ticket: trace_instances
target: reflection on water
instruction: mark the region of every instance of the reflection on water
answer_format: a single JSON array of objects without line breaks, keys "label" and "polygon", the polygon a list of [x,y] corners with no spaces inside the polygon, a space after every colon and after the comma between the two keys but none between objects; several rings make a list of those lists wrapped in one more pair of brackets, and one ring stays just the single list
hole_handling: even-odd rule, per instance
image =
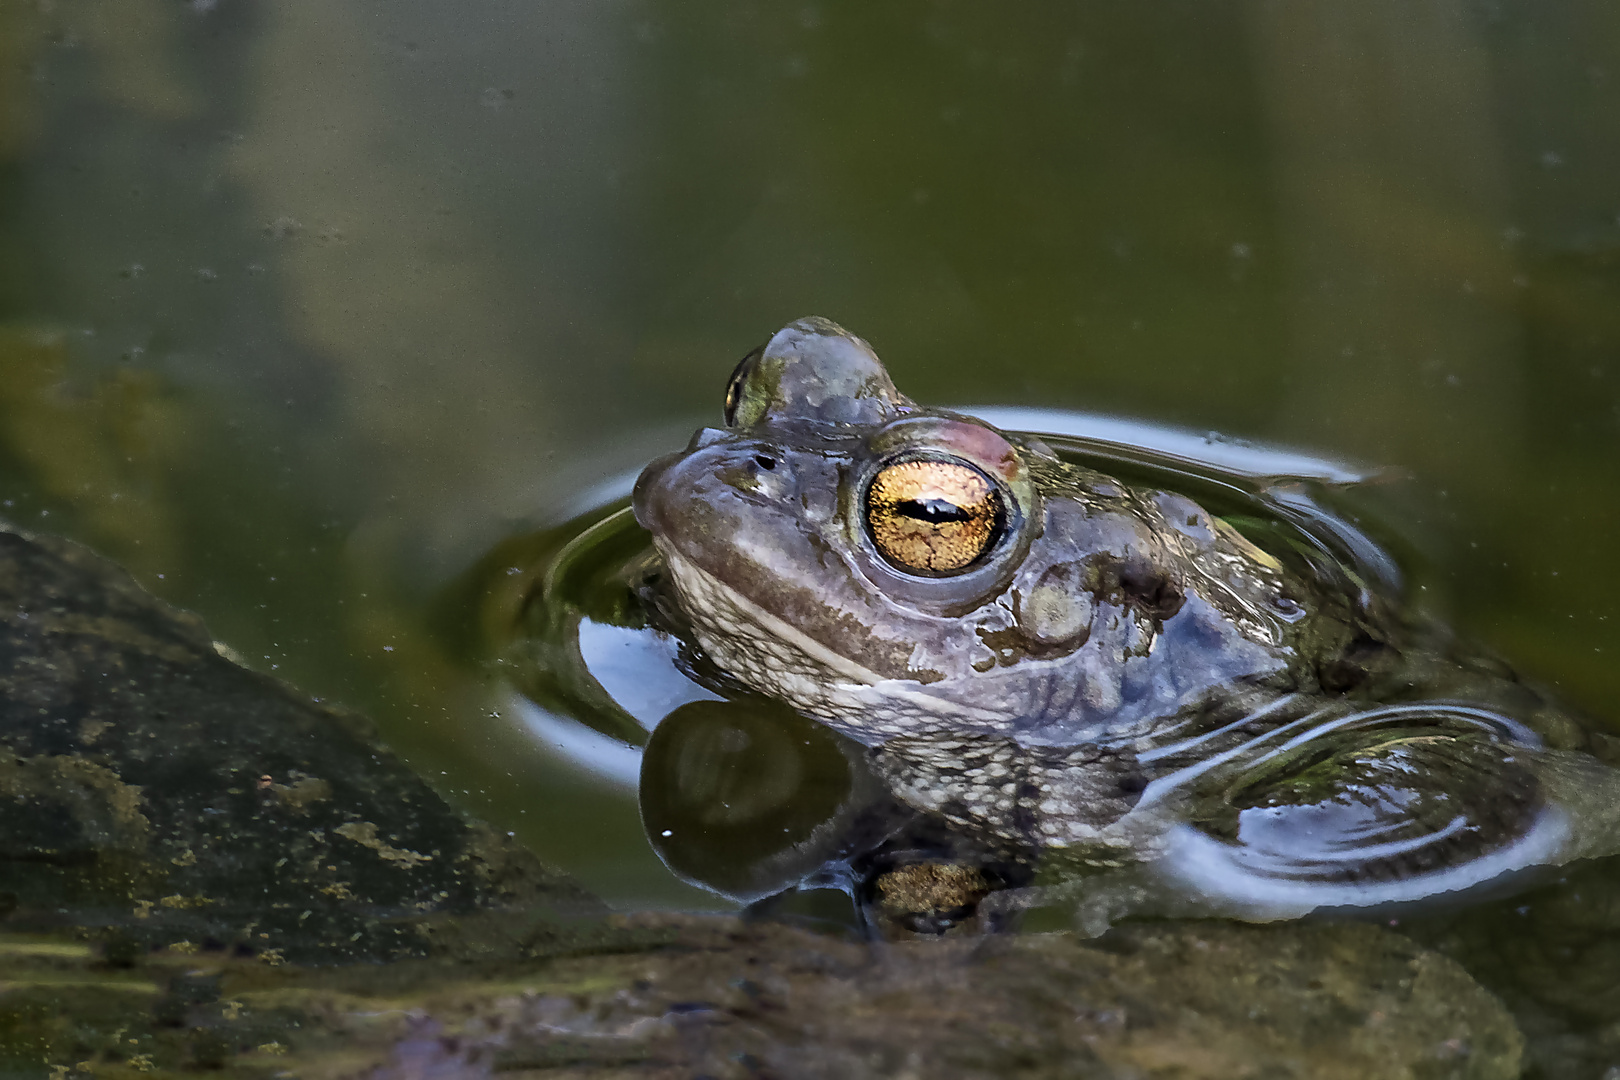
[{"label": "reflection on water", "polygon": [[[1084,795],[1091,813],[1114,796],[1093,787],[1110,773],[1107,732],[1075,750],[1059,745],[1049,777],[1028,780],[1040,794],[1015,828],[975,810],[971,793],[942,797],[978,770],[1009,778],[1024,768],[965,731],[860,744],[739,685],[705,656],[659,586],[661,569],[647,536],[619,501],[525,542],[538,553],[520,616],[491,639],[533,732],[579,767],[636,789],[651,849],[682,879],[743,903],[786,892],[831,888],[850,894],[862,922],[948,930],[975,916],[985,896],[1014,888],[991,905],[1004,915],[1033,904],[1076,903],[1080,923],[1094,932],[1131,913],[1233,914],[1265,920],[1329,909],[1376,908],[1506,889],[1525,872],[1613,851],[1620,774],[1575,748],[1569,722],[1513,681],[1466,678],[1417,654],[1408,661],[1402,702],[1386,704],[1294,693],[1260,700],[1239,684],[1188,714],[1180,709],[1130,724],[1127,793],[1103,835],[1066,841],[1043,821],[1051,801]],[[1046,411],[1044,440],[1076,463],[1108,467],[1149,487],[1188,489],[1311,578],[1398,605],[1403,575],[1367,531],[1334,508],[1337,489],[1299,473],[1353,480],[1352,470],[1275,450],[1192,440],[1174,431]],[[953,916],[903,910],[885,895],[898,871],[918,867],[972,873],[972,900],[952,900]]]},{"label": "reflection on water", "polygon": [[682,877],[737,899],[754,901],[804,882],[813,885],[837,882],[825,867],[859,848],[861,828],[856,821],[878,797],[882,788],[864,765],[859,749],[823,727],[767,700],[696,702],[673,711],[658,728],[648,746],[640,777],[639,802],[643,823],[660,858]]}]

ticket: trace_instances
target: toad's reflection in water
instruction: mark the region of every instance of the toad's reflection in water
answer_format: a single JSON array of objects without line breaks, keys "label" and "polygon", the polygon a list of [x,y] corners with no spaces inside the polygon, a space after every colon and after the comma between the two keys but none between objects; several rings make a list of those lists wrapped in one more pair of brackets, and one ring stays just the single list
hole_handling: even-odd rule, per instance
[{"label": "toad's reflection in water", "polygon": [[1032,866],[977,840],[967,831],[950,829],[896,799],[870,763],[868,749],[770,699],[747,695],[737,700],[692,702],[676,709],[656,727],[643,756],[639,792],[642,819],[655,850],[670,869],[688,881],[749,904],[796,890],[836,889],[851,895],[862,924],[884,937],[1001,927],[1003,918],[979,919],[980,901],[993,890],[1030,881]]},{"label": "toad's reflection in water", "polygon": [[642,759],[639,790],[640,815],[652,844],[667,866],[684,878],[746,903],[760,900],[797,884],[843,886],[849,860],[880,837],[902,813],[863,762],[863,748],[765,698],[735,701],[692,702],[673,711],[654,731]]},{"label": "toad's reflection in water", "polygon": [[[767,698],[683,704],[656,727],[643,756],[638,799],[650,841],[667,866],[684,879],[746,904],[798,890],[837,889],[852,897],[860,923],[882,937],[1003,928],[1020,907],[1071,898],[1102,920],[1123,913],[1239,914],[1270,919],[1322,908],[1403,904],[1469,890],[1556,860],[1570,833],[1567,809],[1547,806],[1533,772],[1513,761],[1499,767],[1498,738],[1481,717],[1393,709],[1357,718],[1374,737],[1336,741],[1305,768],[1253,767],[1176,815],[1137,815],[1136,850],[1107,863],[991,836],[913,805],[891,779],[897,755],[892,748],[867,749]],[[1464,774],[1483,769],[1477,789],[1459,796],[1422,781],[1432,769]],[[933,764],[914,760],[903,767],[914,785]],[[1324,741],[1347,725],[1321,724]],[[927,789],[950,783],[949,776],[931,776]]]},{"label": "toad's reflection in water", "polygon": [[[651,743],[641,767],[642,809],[654,846],[676,873],[745,902],[789,887],[837,886],[852,894],[872,927],[920,932],[1002,923],[1005,913],[1062,899],[1094,930],[1125,913],[1227,914],[1260,919],[1470,895],[1536,869],[1614,851],[1620,787],[1606,740],[1569,718],[1503,664],[1466,647],[1407,599],[1398,565],[1322,484],[1082,439],[1018,436],[964,415],[920,407],[897,392],[867,345],[825,320],[799,321],[740,365],[727,395],[725,429],[702,429],[685,451],[652,463],[635,486],[635,519],[611,508],[529,542],[532,587],[510,605],[521,611],[505,655],[523,690],[556,725],[575,720],[622,746]],[[601,642],[611,638],[642,659],[639,672],[607,660]]]}]

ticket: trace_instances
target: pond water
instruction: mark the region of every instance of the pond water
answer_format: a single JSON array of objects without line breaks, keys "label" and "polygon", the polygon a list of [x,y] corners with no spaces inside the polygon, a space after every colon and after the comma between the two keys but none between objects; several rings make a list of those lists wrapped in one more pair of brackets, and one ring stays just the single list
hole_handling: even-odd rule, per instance
[{"label": "pond water", "polygon": [[[1375,477],[1355,494],[1429,608],[1603,728],[1620,725],[1620,190],[1620,13],[1602,3],[1181,3],[997,11],[941,0],[896,5],[701,3],[674,11],[628,0],[537,5],[215,0],[12,4],[0,22],[0,511],[18,524],[79,538],[126,565],[155,593],[197,612],[246,662],[375,716],[389,743],[459,805],[515,835],[620,907],[732,908],[668,870],[641,825],[627,743],[586,743],[540,719],[478,648],[528,589],[546,530],[612,503],[641,465],[717,419],[730,365],[788,319],[822,313],[873,342],[902,388],[922,402],[1000,406],[1010,427],[1132,421],[1097,434],[1220,433],[1205,445],[1282,445]],[[1508,937],[1535,963],[1481,953],[1540,1042],[1601,1076],[1620,1013],[1580,990],[1611,982],[1594,943],[1620,939],[1571,897],[1619,896],[1612,871],[1597,863],[1530,902],[1430,925],[1427,939],[1462,951]],[[630,717],[645,722],[704,694],[636,678],[664,656],[602,617],[582,639],[622,678]],[[469,582],[505,584],[472,603]]]}]

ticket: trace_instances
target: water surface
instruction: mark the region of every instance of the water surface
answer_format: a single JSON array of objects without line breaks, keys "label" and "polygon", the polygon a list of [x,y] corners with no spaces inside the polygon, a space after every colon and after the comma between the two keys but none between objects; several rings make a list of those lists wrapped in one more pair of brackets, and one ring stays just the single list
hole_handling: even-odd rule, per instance
[{"label": "water surface", "polygon": [[[22,524],[78,537],[126,564],[155,592],[202,613],[215,633],[255,665],[374,714],[390,742],[455,801],[510,831],[620,905],[714,905],[659,863],[624,788],[536,738],[489,671],[465,664],[465,628],[446,627],[445,598],[486,553],[603,503],[602,489],[714,417],[733,360],[792,317],[822,313],[870,339],[907,392],[928,403],[977,402],[1138,418],[1389,470],[1368,492],[1428,603],[1601,725],[1616,721],[1620,647],[1620,246],[1620,16],[1604,3],[1173,3],[993,11],[955,3],[757,5],[715,0],[672,11],[636,2],[477,5],[143,0],[11,6],[0,21],[0,510]],[[1558,1032],[1599,1031],[1619,1017],[1558,996],[1582,981],[1551,963],[1538,998]],[[1530,905],[1526,949],[1551,949],[1556,920]],[[1609,1052],[1594,1034],[1577,1054],[1588,1066]]]}]

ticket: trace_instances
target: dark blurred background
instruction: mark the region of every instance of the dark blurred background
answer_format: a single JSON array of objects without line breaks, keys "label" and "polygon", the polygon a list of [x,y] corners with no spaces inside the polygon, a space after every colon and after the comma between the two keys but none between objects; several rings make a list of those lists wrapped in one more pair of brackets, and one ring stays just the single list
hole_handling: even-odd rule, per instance
[{"label": "dark blurred background", "polygon": [[172,602],[195,609],[249,662],[375,714],[389,740],[448,793],[625,902],[694,902],[651,878],[632,799],[573,774],[492,714],[490,688],[446,660],[432,628],[433,597],[499,539],[558,517],[586,488],[681,443],[694,424],[713,420],[731,363],[783,322],[811,312],[835,318],[874,343],[904,390],[927,402],[1035,404],[1120,413],[1392,467],[1374,496],[1424,559],[1457,624],[1600,720],[1620,718],[1620,132],[1620,9],[1607,3],[1344,0],[1112,4],[826,3],[426,0],[8,0],[0,15],[0,515],[93,544]]}]

